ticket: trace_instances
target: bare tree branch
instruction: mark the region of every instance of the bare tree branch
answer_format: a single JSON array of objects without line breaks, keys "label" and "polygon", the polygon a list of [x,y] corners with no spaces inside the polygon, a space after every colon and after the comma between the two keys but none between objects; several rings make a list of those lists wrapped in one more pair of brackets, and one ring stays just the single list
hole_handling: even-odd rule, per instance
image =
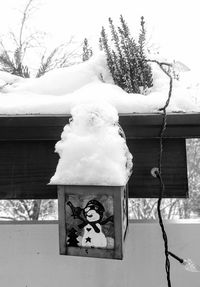
[{"label": "bare tree branch", "polygon": [[21,23],[20,31],[19,36],[19,46],[21,49],[22,45],[22,40],[23,32],[26,21],[29,14],[29,10],[31,5],[34,0],[29,0],[23,12],[23,17]]}]

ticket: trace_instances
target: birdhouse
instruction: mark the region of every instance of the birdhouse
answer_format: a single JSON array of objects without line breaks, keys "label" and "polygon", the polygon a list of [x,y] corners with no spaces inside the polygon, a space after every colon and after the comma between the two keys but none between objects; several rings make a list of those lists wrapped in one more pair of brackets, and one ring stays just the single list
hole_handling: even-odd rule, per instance
[{"label": "birdhouse", "polygon": [[124,246],[128,225],[128,206],[127,201],[128,199],[127,188],[119,186],[90,186],[68,185],[58,186],[58,200],[59,222],[59,233],[60,255],[67,255],[103,258],[122,259]]}]

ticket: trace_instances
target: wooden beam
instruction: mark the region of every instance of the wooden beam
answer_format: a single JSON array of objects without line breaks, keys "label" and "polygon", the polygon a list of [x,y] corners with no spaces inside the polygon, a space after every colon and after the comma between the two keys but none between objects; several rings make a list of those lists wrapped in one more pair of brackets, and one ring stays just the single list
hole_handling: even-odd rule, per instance
[{"label": "wooden beam", "polygon": [[[0,115],[0,141],[7,140],[58,140],[62,131],[64,126],[69,122],[70,115]],[[127,138],[157,138],[159,137],[162,120],[162,114],[120,114],[119,122],[123,128]],[[167,138],[195,138],[200,137],[200,113],[195,113],[193,114],[168,114],[167,119],[167,129],[164,136]]]},{"label": "wooden beam", "polygon": [[[151,168],[158,167],[159,157],[159,139],[128,139],[127,141],[130,152],[133,154],[133,173],[129,181],[129,197],[134,198],[155,198],[159,197],[160,189],[160,184],[158,178],[154,178],[151,174]],[[162,169],[163,181],[165,185],[165,189],[163,197],[176,198],[181,198],[188,197],[187,165],[185,139],[165,139],[163,142],[163,160]]]},{"label": "wooden beam", "polygon": [[[57,198],[56,187],[47,185],[56,168],[58,160],[58,155],[54,153],[54,148],[55,144],[60,138],[63,128],[69,121],[69,115],[0,115],[0,199],[36,199]],[[134,172],[129,183],[129,187],[130,197],[158,197],[159,193],[159,188],[158,181],[149,174],[152,167],[157,166],[159,151],[159,137],[162,121],[162,115],[158,114],[145,115],[143,114],[134,114],[132,115],[120,115],[120,123],[125,132],[129,148],[134,157]],[[187,173],[185,143],[185,138],[196,138],[200,137],[200,114],[169,114],[167,118],[167,129],[165,135],[163,162],[163,174],[166,187],[164,197],[187,197]]]}]

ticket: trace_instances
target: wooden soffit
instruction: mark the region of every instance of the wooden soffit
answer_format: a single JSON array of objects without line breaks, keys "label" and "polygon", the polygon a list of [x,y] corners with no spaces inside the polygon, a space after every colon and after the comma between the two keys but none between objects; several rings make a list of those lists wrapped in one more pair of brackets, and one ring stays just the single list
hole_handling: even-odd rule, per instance
[{"label": "wooden soffit", "polygon": [[[58,160],[58,156],[54,151],[55,144],[59,139],[64,126],[69,122],[70,115],[0,115],[0,199],[38,199],[57,198],[57,191],[56,186],[51,186],[47,185],[56,168]],[[162,114],[120,114],[119,121],[126,135],[128,146],[134,158],[134,171],[129,182],[129,197],[159,197],[159,181],[151,176],[151,168],[156,167],[158,162],[159,152],[159,137],[163,119]],[[178,114],[167,114],[167,128],[164,135],[163,146],[163,178],[166,186],[164,197],[188,197],[187,169],[187,164],[185,143],[185,139],[190,138],[196,138],[200,137],[200,114]]]}]

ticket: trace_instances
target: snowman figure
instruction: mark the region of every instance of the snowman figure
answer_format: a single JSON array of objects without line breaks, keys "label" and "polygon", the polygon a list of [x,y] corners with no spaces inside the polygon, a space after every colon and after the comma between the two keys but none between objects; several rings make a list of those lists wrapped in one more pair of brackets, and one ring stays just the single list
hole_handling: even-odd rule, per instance
[{"label": "snowman figure", "polygon": [[103,232],[102,231],[101,222],[103,217],[104,209],[103,205],[99,202],[96,200],[90,200],[87,204],[83,211],[84,216],[86,219],[87,223],[84,227],[83,235],[82,240],[82,244],[80,244],[84,247],[100,247],[105,248],[107,245],[107,240]]},{"label": "snowman figure", "polygon": [[[107,247],[107,240],[105,235],[102,230],[102,225],[103,225],[110,221],[113,222],[113,216],[108,217],[107,219],[103,220],[103,215],[105,210],[102,204],[98,201],[94,199],[91,199],[87,204],[84,209],[83,208],[81,213],[80,211],[80,207],[78,212],[76,212],[76,208],[73,206],[71,202],[66,203],[71,207],[73,214],[71,215],[76,217],[74,218],[78,218],[83,222],[78,225],[78,226],[81,230],[83,227],[83,235],[81,239],[81,246],[84,247],[90,247],[103,248]],[[83,211],[84,218],[80,215]]]}]

